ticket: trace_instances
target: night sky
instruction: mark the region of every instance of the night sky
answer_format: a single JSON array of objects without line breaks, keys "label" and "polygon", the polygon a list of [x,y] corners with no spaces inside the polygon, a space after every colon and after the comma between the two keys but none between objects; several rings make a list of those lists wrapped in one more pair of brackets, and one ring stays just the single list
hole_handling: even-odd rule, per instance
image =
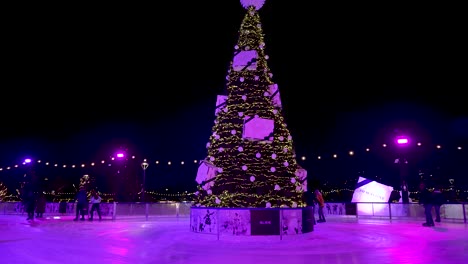
[{"label": "night sky", "polygon": [[[220,1],[167,1],[156,5],[108,4],[50,6],[46,4],[10,7],[2,35],[2,93],[0,133],[0,166],[8,166],[28,156],[67,162],[85,162],[110,156],[122,146],[139,156],[150,159],[179,160],[203,159],[206,155],[206,145],[213,125],[216,95],[224,92],[227,69],[233,53],[244,11],[238,0]],[[293,1],[268,0],[260,12],[273,79],[279,86],[286,121],[291,132],[299,156],[364,147],[370,144],[391,143],[394,137],[402,133],[429,144],[462,144],[468,141],[468,102],[466,95],[466,41],[458,6],[422,5],[393,2],[365,4],[349,3],[322,3]]]}]

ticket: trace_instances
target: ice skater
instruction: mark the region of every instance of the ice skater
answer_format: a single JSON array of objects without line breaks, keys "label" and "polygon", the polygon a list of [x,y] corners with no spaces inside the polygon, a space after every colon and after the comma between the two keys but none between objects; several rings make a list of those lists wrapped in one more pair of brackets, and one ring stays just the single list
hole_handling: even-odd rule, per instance
[{"label": "ice skater", "polygon": [[[72,220],[77,221],[80,219],[82,221],[86,220],[85,219],[85,212],[88,206],[87,194],[85,189],[84,187],[80,187],[80,189],[77,194],[76,197],[77,202],[76,207],[76,217]],[[80,217],[81,214],[81,219]]]},{"label": "ice skater", "polygon": [[443,204],[447,202],[441,189],[443,189],[438,185],[437,185],[432,194],[433,201],[433,205],[435,210],[435,214],[436,218],[435,222],[441,222],[440,209]]},{"label": "ice skater", "polygon": [[36,196],[35,198],[33,187],[31,183],[27,183],[24,187],[23,192],[23,204],[28,216],[26,220],[34,220],[34,214],[36,206]]},{"label": "ice skater", "polygon": [[89,216],[90,216],[89,219],[91,222],[93,219],[94,211],[97,211],[98,217],[99,215],[99,220],[102,220],[100,208],[100,204],[102,200],[102,199],[99,195],[95,190],[92,190],[90,200],[91,208]]},{"label": "ice skater", "polygon": [[434,223],[431,210],[433,205],[432,200],[432,194],[426,187],[425,183],[421,182],[419,186],[420,194],[419,200],[419,204],[423,205],[425,210],[426,222],[422,224],[422,225],[426,227],[430,227],[434,226]]},{"label": "ice skater", "polygon": [[317,188],[314,192],[315,196],[315,199],[318,206],[318,215],[319,219],[317,222],[319,223],[326,222],[324,215],[323,208],[324,210],[325,204],[324,199],[321,193]]}]

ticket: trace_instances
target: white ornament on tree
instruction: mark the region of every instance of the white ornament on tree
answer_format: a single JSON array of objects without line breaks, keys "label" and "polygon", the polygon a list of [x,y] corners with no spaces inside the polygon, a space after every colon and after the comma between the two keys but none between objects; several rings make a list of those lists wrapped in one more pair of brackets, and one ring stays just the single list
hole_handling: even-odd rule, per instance
[{"label": "white ornament on tree", "polygon": [[242,82],[244,82],[245,78],[244,80],[244,77],[241,77],[240,80]]},{"label": "white ornament on tree", "polygon": [[223,152],[224,150],[223,146],[222,148],[221,146],[218,150],[219,152]]},{"label": "white ornament on tree", "polygon": [[247,97],[246,95],[243,95],[242,98],[244,101],[248,98]]},{"label": "white ornament on tree", "polygon": [[207,190],[207,194],[210,195],[212,194],[212,190],[210,189],[211,190]]},{"label": "white ornament on tree", "polygon": [[256,153],[256,158],[260,158],[261,156],[261,154],[260,153]]},{"label": "white ornament on tree", "polygon": [[274,152],[272,155],[273,160],[274,158],[275,160],[277,156]]},{"label": "white ornament on tree", "polygon": [[276,170],[276,168],[275,167],[271,167],[270,170],[271,172],[275,172]]},{"label": "white ornament on tree", "polygon": [[295,183],[296,181],[296,180],[293,176],[291,179],[291,183]]},{"label": "white ornament on tree", "polygon": [[241,117],[243,116],[243,112],[239,112],[238,114],[240,118]]},{"label": "white ornament on tree", "polygon": [[231,130],[231,134],[234,135],[236,134],[236,130]]},{"label": "white ornament on tree", "polygon": [[279,140],[282,141],[284,140],[284,137],[283,136],[279,136]]},{"label": "white ornament on tree", "polygon": [[210,157],[210,161],[214,161],[216,159],[214,157]]},{"label": "white ornament on tree", "polygon": [[293,202],[292,204],[292,208],[297,208],[297,206],[298,206],[296,202]]},{"label": "white ornament on tree", "polygon": [[271,208],[271,203],[269,202],[266,203],[266,208]]},{"label": "white ornament on tree", "polygon": [[288,165],[290,164],[286,161],[282,164],[286,167],[290,166]]},{"label": "white ornament on tree", "polygon": [[222,168],[218,168],[218,172],[221,173],[223,172],[223,169]]},{"label": "white ornament on tree", "polygon": [[218,204],[222,203],[221,202],[221,201],[217,196],[215,199],[215,203]]},{"label": "white ornament on tree", "polygon": [[242,168],[242,170],[245,170],[243,171],[247,170],[247,166],[245,165],[243,165]]},{"label": "white ornament on tree", "polygon": [[275,185],[274,188],[274,190],[278,190],[277,191],[281,189],[279,185]]},{"label": "white ornament on tree", "polygon": [[250,179],[251,182],[254,182],[255,181],[255,177],[253,176],[251,176]]},{"label": "white ornament on tree", "polygon": [[238,146],[238,151],[241,152],[243,151],[243,147],[241,145],[239,148]]}]

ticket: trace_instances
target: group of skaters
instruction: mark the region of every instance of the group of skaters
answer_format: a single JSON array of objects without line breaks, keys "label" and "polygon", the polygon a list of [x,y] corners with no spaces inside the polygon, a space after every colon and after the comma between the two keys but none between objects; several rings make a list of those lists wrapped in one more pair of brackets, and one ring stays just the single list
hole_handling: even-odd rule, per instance
[{"label": "group of skaters", "polygon": [[45,211],[46,205],[46,199],[44,193],[39,193],[37,196],[35,193],[32,184],[28,183],[23,187],[22,198],[22,202],[25,210],[27,214],[27,219],[25,220],[34,220],[35,215],[36,213],[36,218],[42,218]]},{"label": "group of skaters", "polygon": [[[88,215],[89,204],[91,204],[91,208],[89,212],[89,216],[88,220],[93,221],[94,212],[96,211],[100,221],[102,219],[100,205],[102,199],[98,193],[94,190],[91,190],[89,199],[85,188],[81,187],[76,196],[77,205],[76,208],[76,217],[72,220],[76,221],[81,220],[85,220],[85,215]],[[42,218],[46,208],[46,200],[45,195],[41,192],[37,195],[35,194],[34,189],[32,184],[28,183],[23,187],[22,194],[22,203],[25,210],[27,214],[27,220],[34,220],[34,218]]]},{"label": "group of skaters", "polygon": [[93,221],[94,211],[96,211],[100,220],[102,220],[102,218],[100,208],[100,204],[102,200],[102,199],[99,195],[95,190],[91,190],[91,194],[88,202],[88,198],[87,193],[85,187],[80,187],[80,189],[77,194],[76,197],[77,204],[76,207],[76,217],[72,220],[77,221],[79,220],[84,221],[85,219],[85,215],[87,215],[88,213],[89,204],[91,204],[91,208],[90,210],[88,219],[89,221]]}]

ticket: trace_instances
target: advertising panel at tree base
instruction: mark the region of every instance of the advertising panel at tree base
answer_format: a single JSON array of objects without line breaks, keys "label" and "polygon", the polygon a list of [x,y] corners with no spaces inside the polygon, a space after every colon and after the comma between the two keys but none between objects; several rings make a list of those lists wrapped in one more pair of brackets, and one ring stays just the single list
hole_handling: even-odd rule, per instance
[{"label": "advertising panel at tree base", "polygon": [[268,210],[262,209],[257,210],[255,209],[251,209],[251,235],[280,235],[280,210],[276,210],[272,209]]}]

